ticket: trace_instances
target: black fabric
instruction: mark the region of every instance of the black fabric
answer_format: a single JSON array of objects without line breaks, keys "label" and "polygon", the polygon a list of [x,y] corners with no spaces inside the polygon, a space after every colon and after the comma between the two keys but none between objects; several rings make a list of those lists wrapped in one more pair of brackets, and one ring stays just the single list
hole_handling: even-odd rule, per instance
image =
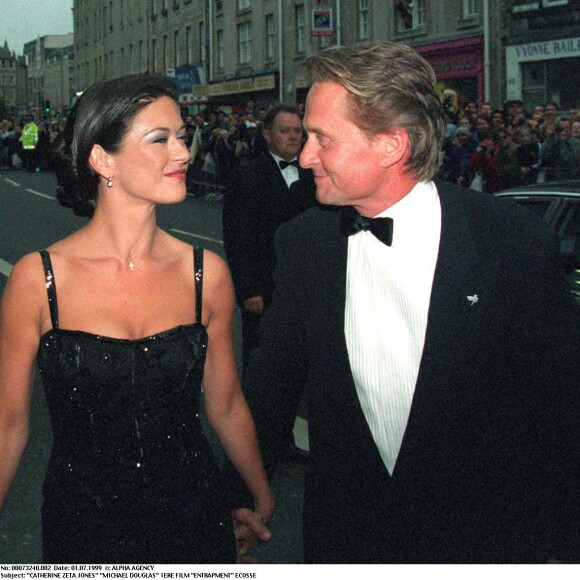
[{"label": "black fabric", "polygon": [[341,231],[343,235],[348,236],[353,235],[361,231],[369,231],[382,242],[388,246],[392,245],[393,227],[393,219],[389,217],[370,218],[360,215],[353,207],[345,207],[341,213]]},{"label": "black fabric", "polygon": [[[449,184],[437,184],[441,200],[442,226],[439,253],[432,287],[424,348],[408,423],[392,477],[384,466],[359,402],[350,366],[344,330],[348,239],[340,234],[340,210],[314,208],[280,228],[276,238],[277,265],[276,286],[272,302],[262,321],[260,346],[254,351],[244,380],[253,386],[248,402],[254,415],[264,456],[269,460],[284,439],[277,401],[305,388],[307,395],[310,453],[304,496],[304,555],[308,563],[484,563],[541,562],[551,557],[573,562],[580,561],[580,478],[578,456],[580,437],[580,322],[578,310],[566,286],[547,226],[522,207]],[[468,298],[478,294],[475,306]]]},{"label": "black fabric", "polygon": [[293,166],[297,168],[299,168],[299,163],[297,159],[295,159],[291,161],[280,160],[279,163],[281,170],[285,169],[289,166]]},{"label": "black fabric", "polygon": [[[137,340],[118,339],[54,327],[40,338],[38,361],[50,413],[54,444],[43,488],[44,500],[42,511],[43,561],[50,563],[230,563],[235,561],[235,547],[229,510],[226,506],[223,481],[200,421],[200,390],[208,341],[206,329],[201,323],[202,250],[197,248],[195,262],[196,286],[198,294],[197,321]],[[48,281],[50,274],[49,298],[55,299],[55,280],[52,268],[44,270]]]}]

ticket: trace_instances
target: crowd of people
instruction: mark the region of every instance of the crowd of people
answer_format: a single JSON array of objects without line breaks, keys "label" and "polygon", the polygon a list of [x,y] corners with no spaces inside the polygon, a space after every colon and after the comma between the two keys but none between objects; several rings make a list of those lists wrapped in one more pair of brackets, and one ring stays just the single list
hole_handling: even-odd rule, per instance
[{"label": "crowd of people", "polygon": [[[580,177],[580,104],[569,111],[561,111],[557,102],[536,105],[532,111],[525,111],[521,100],[509,101],[500,109],[487,102],[480,106],[474,101],[467,101],[451,89],[446,89],[441,96],[447,119],[446,132],[438,178],[481,191],[492,193],[521,185]],[[253,100],[248,100],[244,106],[234,107],[229,114],[220,109],[207,109],[202,113],[185,115],[186,140],[191,156],[187,177],[187,189],[189,193],[202,196],[211,191],[222,193],[230,187],[236,167],[245,160],[251,160],[268,151],[262,132],[264,119],[268,111],[266,107],[257,108]],[[3,119],[0,123],[0,169],[23,169],[30,172],[52,171],[50,149],[57,136],[64,130],[66,120],[55,123],[27,116],[24,120]],[[298,108],[303,115],[303,104]]]},{"label": "crowd of people", "polygon": [[447,120],[443,162],[438,175],[441,179],[482,191],[492,193],[510,188],[539,182],[578,178],[580,174],[580,105],[564,113],[555,102],[535,106],[532,112],[525,111],[521,100],[508,101],[502,109],[496,109],[489,103],[484,103],[479,109],[476,102],[469,102],[460,107],[460,99],[455,91],[447,90],[441,95]]},{"label": "crowd of people", "polygon": [[65,119],[57,122],[51,122],[46,119],[37,120],[31,115],[27,115],[23,120],[13,119],[4,119],[0,121],[0,169],[24,169],[29,172],[44,172],[52,170],[50,150],[57,136],[63,131],[66,124]]}]

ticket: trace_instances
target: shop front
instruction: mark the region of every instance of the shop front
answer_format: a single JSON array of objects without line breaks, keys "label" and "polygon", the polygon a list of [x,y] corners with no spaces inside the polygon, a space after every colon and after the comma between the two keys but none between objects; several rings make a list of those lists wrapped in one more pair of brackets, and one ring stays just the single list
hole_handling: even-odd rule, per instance
[{"label": "shop front", "polygon": [[578,72],[580,68],[580,37],[564,38],[538,42],[533,42],[506,47],[506,83],[508,100],[518,99],[523,101],[525,110],[532,111],[535,105],[551,102],[557,102],[562,110],[567,110],[573,108],[580,103],[580,84],[578,80]]},{"label": "shop front", "polygon": [[446,89],[453,89],[458,93],[460,105],[464,105],[468,102],[475,101],[481,106],[484,100],[484,61],[483,36],[475,37],[427,45],[414,47],[432,66],[435,72],[440,94]]}]

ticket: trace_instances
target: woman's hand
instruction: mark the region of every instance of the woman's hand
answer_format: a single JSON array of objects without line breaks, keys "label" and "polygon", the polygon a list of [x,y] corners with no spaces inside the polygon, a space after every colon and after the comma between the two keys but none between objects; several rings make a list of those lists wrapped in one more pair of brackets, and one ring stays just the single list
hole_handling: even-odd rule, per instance
[{"label": "woman's hand", "polygon": [[252,550],[260,543],[271,540],[272,535],[266,524],[266,522],[260,513],[246,508],[240,508],[232,513],[233,519],[234,535],[236,543],[237,559],[237,563],[257,563],[257,560],[247,554]]}]

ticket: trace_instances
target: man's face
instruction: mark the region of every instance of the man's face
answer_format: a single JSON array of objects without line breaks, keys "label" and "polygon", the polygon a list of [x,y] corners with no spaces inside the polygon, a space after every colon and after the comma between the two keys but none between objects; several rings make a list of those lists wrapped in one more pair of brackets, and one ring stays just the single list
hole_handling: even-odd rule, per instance
[{"label": "man's face", "polygon": [[545,108],[545,115],[549,117],[555,117],[558,111],[557,107],[549,104]]},{"label": "man's face", "polygon": [[385,170],[382,165],[384,154],[377,139],[371,139],[351,120],[347,107],[348,91],[339,84],[331,82],[316,82],[311,88],[307,98],[304,124],[309,136],[300,157],[300,163],[303,167],[312,169],[317,187],[317,200],[323,204],[342,206],[353,205],[358,209],[373,205],[373,201],[382,197],[385,175]]},{"label": "man's face", "polygon": [[567,140],[571,135],[571,127],[570,120],[566,119],[563,119],[558,122],[557,129],[560,140]]},{"label": "man's face", "polygon": [[481,131],[486,130],[490,128],[489,124],[485,119],[481,117],[477,119],[476,123],[476,127],[478,131]]},{"label": "man's face", "polygon": [[263,131],[269,150],[276,155],[287,161],[294,159],[300,150],[302,143],[302,125],[300,117],[293,113],[285,112],[281,112],[276,115],[273,123],[270,128]]},{"label": "man's face", "polygon": [[489,118],[491,118],[493,111],[493,109],[491,105],[487,103],[485,103],[484,105],[483,103],[481,110],[481,114],[486,116]]}]

